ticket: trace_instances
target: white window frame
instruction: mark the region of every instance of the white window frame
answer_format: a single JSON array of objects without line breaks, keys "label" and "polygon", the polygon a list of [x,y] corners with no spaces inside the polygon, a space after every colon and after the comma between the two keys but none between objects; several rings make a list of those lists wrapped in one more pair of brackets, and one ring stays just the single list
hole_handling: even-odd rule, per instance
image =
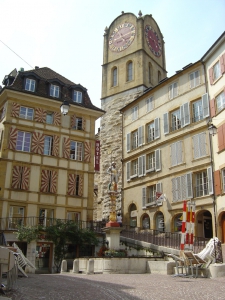
[{"label": "white window frame", "polygon": [[200,73],[198,69],[197,71],[195,71],[189,74],[191,75],[189,75],[190,81],[190,87],[191,89],[196,87],[196,86],[200,85]]},{"label": "white window frame", "polygon": [[161,119],[157,118],[155,120],[147,125],[147,142],[152,142],[152,141],[157,139],[160,138],[160,123],[159,125],[160,120]]},{"label": "white window frame", "polygon": [[213,81],[215,81],[221,76],[221,72],[220,63],[219,60],[215,65],[214,63],[213,70]]},{"label": "white window frame", "polygon": [[58,85],[54,85],[52,83],[50,86],[50,96],[57,98],[59,98],[59,93],[60,89]]},{"label": "white window frame", "polygon": [[217,113],[218,113],[224,109],[225,107],[225,91],[222,91],[221,93],[216,96],[216,109]]},{"label": "white window frame", "polygon": [[130,178],[133,179],[131,178],[136,178],[138,175],[138,159],[135,159],[131,161],[131,173]]},{"label": "white window frame", "polygon": [[33,108],[23,107],[25,106],[20,106],[20,108],[19,117],[25,119],[29,120],[33,120],[34,112]]},{"label": "white window frame", "polygon": [[138,134],[138,130],[136,130],[132,132],[131,135],[131,140],[132,150],[136,149],[137,148],[138,148],[139,143]]},{"label": "white window frame", "polygon": [[74,90],[73,93],[73,102],[78,103],[82,103],[82,92]]},{"label": "white window frame", "polygon": [[149,97],[146,101],[146,111],[149,112],[153,110],[154,108],[154,99],[152,95],[151,97]]},{"label": "white window frame", "polygon": [[71,141],[70,144],[70,158],[74,160],[81,161],[83,160],[83,143],[75,141]]},{"label": "white window frame", "polygon": [[117,67],[114,67],[112,71],[112,84],[113,88],[115,86],[117,86],[117,73],[118,75]]},{"label": "white window frame", "polygon": [[193,116],[192,120],[193,122],[197,122],[201,120],[203,120],[203,106],[202,99],[198,99],[198,100],[192,102],[192,116]]},{"label": "white window frame", "polygon": [[146,173],[155,171],[155,151],[152,152],[146,155]]},{"label": "white window frame", "polygon": [[44,150],[43,154],[45,155],[49,155],[49,157],[52,153],[53,137],[51,136],[45,136],[44,143]]},{"label": "white window frame", "polygon": [[182,124],[181,121],[181,113],[180,108],[176,110],[175,110],[170,113],[171,123],[171,130],[172,132],[180,129]]},{"label": "white window frame", "polygon": [[170,100],[178,96],[178,84],[179,83],[176,82],[172,83],[169,87],[169,98]]},{"label": "white window frame", "polygon": [[33,92],[35,92],[36,81],[32,79],[28,78],[26,78],[25,86],[25,90]]},{"label": "white window frame", "polygon": [[204,132],[198,134],[193,136],[192,140],[193,144],[193,155],[194,159],[199,159],[197,158],[205,157],[207,154],[206,136],[206,133]]},{"label": "white window frame", "polygon": [[54,116],[53,112],[47,112],[46,115],[46,124],[53,124]]},{"label": "white window frame", "polygon": [[[30,152],[31,141],[31,137],[32,137],[31,133],[22,131],[18,131],[17,135],[16,148],[17,151]],[[27,143],[26,139],[30,139],[29,140]]]},{"label": "white window frame", "polygon": [[132,108],[131,111],[132,117],[132,121],[139,119],[138,118],[138,106],[136,106]]},{"label": "white window frame", "polygon": [[199,172],[195,174],[195,184],[196,188],[195,195],[196,197],[200,197],[204,196],[209,195],[208,181],[207,172],[206,170]]},{"label": "white window frame", "polygon": [[133,63],[131,60],[129,63],[128,61],[127,68],[127,80],[128,82],[132,80],[133,80]]}]

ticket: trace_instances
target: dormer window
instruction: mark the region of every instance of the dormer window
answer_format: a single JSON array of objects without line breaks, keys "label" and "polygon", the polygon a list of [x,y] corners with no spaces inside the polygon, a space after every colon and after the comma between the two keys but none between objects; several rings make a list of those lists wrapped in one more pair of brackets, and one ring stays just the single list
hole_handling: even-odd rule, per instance
[{"label": "dormer window", "polygon": [[35,91],[35,87],[36,81],[32,79],[27,78],[26,81],[25,86],[25,90],[33,92]]},{"label": "dormer window", "polygon": [[54,97],[59,98],[59,86],[58,86],[51,84],[50,89],[50,96]]},{"label": "dormer window", "polygon": [[82,103],[82,93],[79,91],[75,91],[74,89],[73,94],[73,102],[80,103]]}]

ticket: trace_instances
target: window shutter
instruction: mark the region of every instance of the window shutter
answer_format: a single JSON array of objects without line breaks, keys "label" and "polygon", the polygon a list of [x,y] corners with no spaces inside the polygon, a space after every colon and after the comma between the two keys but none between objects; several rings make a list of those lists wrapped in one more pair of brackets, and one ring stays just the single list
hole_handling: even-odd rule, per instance
[{"label": "window shutter", "polygon": [[81,173],[80,175],[76,175],[79,176],[79,181],[78,194],[79,196],[83,196],[83,183],[84,179],[83,181],[83,176]]},{"label": "window shutter", "polygon": [[142,146],[143,142],[143,126],[140,126],[138,129],[138,146]]},{"label": "window shutter", "polygon": [[199,156],[199,137],[200,136],[197,135],[193,136],[193,146],[194,150],[193,148],[194,159],[195,159],[199,158],[200,154]]},{"label": "window shutter", "polygon": [[156,185],[156,192],[158,192],[162,193],[162,183],[160,182],[159,181]]},{"label": "window shutter", "polygon": [[59,156],[59,140],[60,140],[59,136],[55,135],[53,137],[53,142],[52,155],[55,156]]},{"label": "window shutter", "polygon": [[68,138],[64,137],[63,148],[63,157],[69,159],[70,157],[70,138]]},{"label": "window shutter", "polygon": [[74,128],[76,125],[76,115],[72,115],[71,118],[71,128]]},{"label": "window shutter", "polygon": [[57,112],[54,112],[53,124],[57,126],[60,126],[61,124],[61,113]]},{"label": "window shutter", "polygon": [[161,160],[160,153],[160,149],[156,149],[158,150],[155,150],[155,165],[156,171],[160,171],[161,169],[161,163],[160,158]]},{"label": "window shutter", "polygon": [[218,128],[218,150],[220,151],[225,149],[225,123],[223,124],[219,127]]},{"label": "window shutter", "polygon": [[173,178],[172,181],[172,187],[173,201],[176,202],[177,200],[177,198],[176,193],[177,195],[176,190],[176,178]]},{"label": "window shutter", "polygon": [[213,80],[214,82],[213,75],[213,67],[209,69],[209,80],[211,85],[213,85]]},{"label": "window shutter", "polygon": [[[181,123],[182,123],[184,124],[181,126],[185,126],[189,124],[190,124],[190,116],[189,103],[187,103],[189,102],[185,103],[181,106],[183,106],[183,123],[182,121],[181,119]],[[182,115],[181,113],[181,117],[182,119]]]},{"label": "window shutter", "polygon": [[170,85],[169,88],[169,99],[172,99],[173,97],[173,85]]},{"label": "window shutter", "polygon": [[176,155],[176,143],[172,143],[174,144],[171,144],[171,166],[175,166],[177,164]]},{"label": "window shutter", "polygon": [[225,71],[225,52],[220,58],[220,63],[221,73],[222,75]]},{"label": "window shutter", "polygon": [[46,121],[46,111],[44,109],[40,108],[36,108],[35,111],[34,121],[37,122],[41,123],[45,123]]},{"label": "window shutter", "polygon": [[85,131],[86,127],[86,121],[83,117],[82,119],[82,130]]},{"label": "window shutter", "polygon": [[210,109],[211,117],[214,117],[216,113],[215,104],[215,99],[211,99],[210,102]]},{"label": "window shutter", "polygon": [[215,190],[215,195],[217,196],[221,194],[221,183],[220,174],[220,170],[216,170],[214,173]]},{"label": "window shutter", "polygon": [[126,163],[127,179],[128,182],[130,179],[130,170],[131,162],[130,161]]},{"label": "window shutter", "polygon": [[155,139],[160,138],[160,126],[159,128],[160,122],[159,124],[160,120],[161,119],[157,118],[154,120],[155,134]]},{"label": "window shutter", "polygon": [[41,192],[47,192],[49,191],[50,177],[50,171],[48,170],[42,170],[41,175],[41,186],[40,188]]},{"label": "window shutter", "polygon": [[208,97],[208,93],[207,93],[203,95],[202,96],[202,100],[203,114],[203,118],[209,117],[209,106]]},{"label": "window shutter", "polygon": [[20,105],[17,103],[13,102],[12,106],[11,115],[13,117],[19,117],[19,115]]},{"label": "window shutter", "polygon": [[15,166],[13,167],[12,176],[12,188],[16,189],[20,189],[21,177],[22,167],[20,166]]},{"label": "window shutter", "polygon": [[76,187],[76,175],[74,174],[69,174],[68,177],[68,192],[67,190],[68,195],[75,195]]},{"label": "window shutter", "polygon": [[212,168],[210,167],[208,168],[207,169],[207,173],[208,185],[209,195],[213,194],[213,188],[212,173]]},{"label": "window shutter", "polygon": [[10,127],[12,128],[10,128],[9,137],[9,146],[8,144],[9,149],[15,150],[16,148],[17,135],[18,131],[17,128]]},{"label": "window shutter", "polygon": [[85,142],[84,145],[84,162],[85,162],[89,163],[91,160],[91,142]]},{"label": "window shutter", "polygon": [[139,158],[138,156],[138,174],[139,178],[141,176],[143,176],[143,160],[141,155]]},{"label": "window shutter", "polygon": [[26,190],[30,189],[29,188],[29,184],[30,168],[28,167],[23,167],[22,170],[21,185],[21,189]]},{"label": "window shutter", "polygon": [[173,86],[174,90],[173,93],[173,97],[176,97],[178,95],[178,91],[177,87],[178,87],[177,83],[174,83]]},{"label": "window shutter", "polygon": [[183,163],[182,162],[182,141],[178,141],[176,144],[176,148],[177,160],[177,164]]},{"label": "window shutter", "polygon": [[38,132],[34,132],[32,135],[32,141],[31,148],[31,152],[38,154],[43,154],[44,148],[44,141],[45,137],[44,134]]},{"label": "window shutter", "polygon": [[142,208],[146,208],[146,187],[143,187],[142,190]]},{"label": "window shutter", "polygon": [[127,136],[127,152],[130,152],[130,147],[131,137],[131,133],[128,133]]},{"label": "window shutter", "polygon": [[199,147],[200,157],[206,156],[207,155],[206,150],[206,133],[204,132],[202,133],[200,133],[199,136]]},{"label": "window shutter", "polygon": [[200,83],[200,75],[199,71],[196,71],[195,74],[195,79],[196,85],[197,87]]},{"label": "window shutter", "polygon": [[56,192],[57,194],[57,178],[58,174],[57,171],[51,170],[53,171],[48,171],[51,173],[50,177],[51,175],[50,186],[50,192],[55,194]]},{"label": "window shutter", "polygon": [[194,86],[194,73],[191,73],[190,76],[190,88],[193,88]]},{"label": "window shutter", "polygon": [[143,162],[143,175],[146,175],[146,155],[144,155],[142,156]]},{"label": "window shutter", "polygon": [[164,134],[168,134],[169,132],[169,126],[168,113],[164,113],[166,114],[163,114],[164,124]]},{"label": "window shutter", "polygon": [[186,176],[186,197],[190,199],[191,198],[193,198],[192,183],[192,173],[187,173]]}]

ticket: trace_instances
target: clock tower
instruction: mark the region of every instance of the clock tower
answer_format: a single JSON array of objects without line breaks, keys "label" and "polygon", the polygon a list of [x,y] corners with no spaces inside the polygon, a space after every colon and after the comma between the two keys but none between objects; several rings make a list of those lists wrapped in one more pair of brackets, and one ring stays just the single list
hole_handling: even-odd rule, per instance
[{"label": "clock tower", "polygon": [[102,75],[102,87],[101,108],[107,112],[101,117],[100,130],[100,145],[101,149],[100,172],[98,181],[96,177],[96,184],[98,184],[97,215],[98,220],[105,219],[109,216],[110,208],[110,200],[107,191],[107,186],[110,181],[110,175],[106,172],[114,161],[119,175],[118,188],[119,194],[116,207],[117,212],[123,213],[122,208],[123,195],[122,190],[123,181],[122,174],[122,118],[120,114],[120,109],[125,106],[143,93],[147,89],[156,85],[166,77],[166,68],[163,36],[156,22],[151,15],[142,16],[141,12],[136,16],[132,13],[123,13],[110,24],[109,28],[105,27],[104,40]]}]

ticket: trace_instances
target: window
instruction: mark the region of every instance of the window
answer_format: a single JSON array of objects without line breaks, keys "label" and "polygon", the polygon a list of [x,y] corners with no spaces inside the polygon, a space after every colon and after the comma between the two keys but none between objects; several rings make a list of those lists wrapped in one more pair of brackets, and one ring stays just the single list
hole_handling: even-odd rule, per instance
[{"label": "window", "polygon": [[156,185],[154,185],[147,188],[147,203],[145,204],[155,204],[156,198]]},{"label": "window", "polygon": [[112,75],[112,80],[113,78],[112,82],[112,86],[117,86],[117,69],[116,66],[113,70]]},{"label": "window", "polygon": [[53,170],[51,170],[43,169],[41,175],[41,189],[40,187],[41,192],[50,193],[56,193],[57,191],[57,179],[58,175],[57,171]]},{"label": "window", "polygon": [[178,141],[178,142],[172,144],[171,147],[171,166],[176,166],[182,163],[183,162],[182,159],[182,141]]},{"label": "window", "polygon": [[14,166],[12,172],[12,188],[15,189],[28,190],[29,188],[29,181],[30,169],[29,167],[21,166]]},{"label": "window", "polygon": [[220,93],[216,98],[216,105],[217,113],[218,113],[225,108],[225,93],[224,91]]},{"label": "window", "polygon": [[158,149],[146,155],[146,173],[147,173],[155,171],[160,171],[161,169],[161,158],[160,149]]},{"label": "window", "polygon": [[149,123],[147,126],[147,142],[150,142],[160,137],[159,119],[159,118],[158,118],[154,120],[154,122]]},{"label": "window", "polygon": [[222,175],[222,187],[224,194],[225,192],[225,169],[223,169],[221,173]]},{"label": "window", "polygon": [[52,154],[52,150],[53,140],[52,136],[45,136],[44,145],[44,155],[50,155]]},{"label": "window", "polygon": [[83,155],[82,156],[83,152],[83,144],[81,142],[71,141],[70,144],[70,158],[75,160],[82,161]]},{"label": "window", "polygon": [[190,173],[188,173],[181,176],[173,178],[172,181],[172,188],[173,202],[175,202],[187,199],[189,198],[189,199],[193,197],[192,188],[192,174]]},{"label": "window", "polygon": [[213,67],[213,77],[214,81],[218,79],[220,77],[221,73],[220,69],[220,65],[219,60]]},{"label": "window", "polygon": [[20,151],[29,152],[30,152],[31,138],[31,133],[26,132],[18,131],[16,145],[16,150]]},{"label": "window", "polygon": [[131,81],[133,78],[133,63],[131,62],[130,61],[127,65],[127,81]]},{"label": "window", "polygon": [[18,225],[19,226],[23,225],[24,219],[24,207],[16,206],[10,206],[9,213],[9,229],[18,229]]},{"label": "window", "polygon": [[146,102],[147,112],[148,112],[154,109],[154,102],[153,97],[151,97],[147,99]]},{"label": "window", "polygon": [[193,141],[194,155],[194,159],[197,159],[203,157],[207,155],[206,146],[206,133],[204,132],[193,136]]},{"label": "window", "polygon": [[171,113],[171,131],[173,131],[177,130],[181,128],[181,116],[180,109],[176,110],[172,112]]},{"label": "window", "polygon": [[82,103],[82,93],[79,91],[73,91],[73,102],[80,103]]},{"label": "window", "polygon": [[26,81],[25,86],[25,90],[33,92],[35,91],[35,87],[36,81],[32,79],[27,78]]},{"label": "window", "polygon": [[40,209],[39,210],[39,225],[46,226],[52,225],[54,216],[54,210],[52,209],[46,209],[42,208]]},{"label": "window", "polygon": [[50,89],[50,96],[54,97],[59,98],[59,86],[58,86],[51,84]]},{"label": "window", "polygon": [[148,68],[148,73],[149,83],[151,83],[152,75],[152,67],[150,62]]},{"label": "window", "polygon": [[33,120],[34,110],[31,108],[21,106],[20,109],[19,117],[24,119]]},{"label": "window", "polygon": [[200,84],[200,80],[199,71],[196,71],[190,74],[190,88],[193,88],[199,85]]},{"label": "window", "polygon": [[210,166],[208,169],[201,172],[196,173],[195,176],[195,197],[199,197],[213,194],[212,177],[212,170]]},{"label": "window", "polygon": [[200,99],[192,103],[193,120],[193,122],[197,122],[203,119],[203,111],[202,100]]},{"label": "window", "polygon": [[79,222],[81,218],[81,214],[78,212],[67,212],[67,219],[70,220],[77,222]]},{"label": "window", "polygon": [[138,146],[138,130],[137,130],[131,133],[131,140],[132,150],[137,148]]},{"label": "window", "polygon": [[51,112],[47,112],[46,115],[46,123],[49,124],[53,124],[53,122],[54,114]]},{"label": "window", "polygon": [[83,194],[83,176],[79,174],[69,174],[68,179],[68,194],[72,196],[82,196]]},{"label": "window", "polygon": [[76,122],[75,126],[75,129],[80,130],[82,130],[82,118],[76,118],[75,124]]},{"label": "window", "polygon": [[177,90],[177,83],[174,83],[170,85],[169,88],[169,99],[173,99],[174,98],[178,95]]},{"label": "window", "polygon": [[157,193],[162,193],[162,184],[160,181],[159,183],[149,186],[142,188],[142,208],[145,208],[149,206],[157,204],[156,203],[157,197]]},{"label": "window", "polygon": [[132,121],[136,120],[138,117],[138,107],[136,106],[137,107],[133,107],[132,110]]},{"label": "window", "polygon": [[136,160],[131,161],[131,176],[129,177],[133,178],[137,177],[138,173],[138,159],[134,159]]}]

